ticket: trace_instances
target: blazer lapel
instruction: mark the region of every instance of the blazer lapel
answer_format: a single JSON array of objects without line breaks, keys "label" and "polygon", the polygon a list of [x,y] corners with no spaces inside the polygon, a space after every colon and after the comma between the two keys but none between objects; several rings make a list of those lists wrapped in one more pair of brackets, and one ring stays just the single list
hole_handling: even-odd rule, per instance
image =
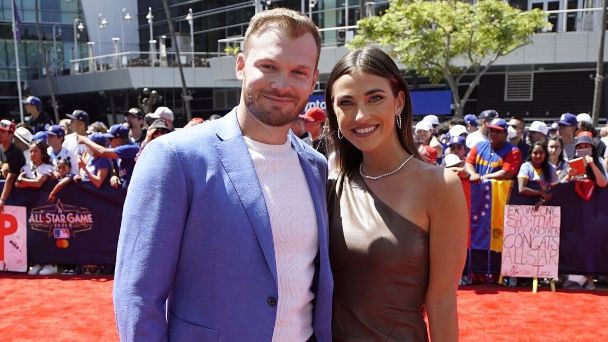
[{"label": "blazer lapel", "polygon": [[240,199],[252,226],[269,267],[276,282],[277,278],[276,262],[270,221],[264,197],[248,150],[240,129],[236,115],[236,108],[227,115],[227,116],[220,125],[217,134],[220,139],[215,145],[220,160],[228,176]]},{"label": "blazer lapel", "polygon": [[[314,206],[317,219],[317,223],[319,240],[319,245],[320,251],[326,249],[327,243],[327,217],[326,194],[323,190],[326,179],[323,179],[320,171],[314,161],[313,155],[302,147],[303,142],[295,137],[295,135],[290,131],[289,137],[295,150],[298,154],[301,166],[305,175]],[[315,165],[314,167],[310,165]]]}]

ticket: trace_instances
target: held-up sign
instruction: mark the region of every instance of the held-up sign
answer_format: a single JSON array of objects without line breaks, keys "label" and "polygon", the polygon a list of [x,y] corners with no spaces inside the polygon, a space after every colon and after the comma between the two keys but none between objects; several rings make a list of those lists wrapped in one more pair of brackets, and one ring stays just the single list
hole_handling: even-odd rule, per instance
[{"label": "held-up sign", "polygon": [[505,209],[501,275],[513,277],[527,277],[550,278],[557,277],[558,273],[561,211],[559,206],[542,206],[535,210],[534,206],[524,205],[507,205]]},{"label": "held-up sign", "polygon": [[27,241],[26,208],[15,206],[5,206],[3,211],[0,215],[0,271],[27,272]]}]

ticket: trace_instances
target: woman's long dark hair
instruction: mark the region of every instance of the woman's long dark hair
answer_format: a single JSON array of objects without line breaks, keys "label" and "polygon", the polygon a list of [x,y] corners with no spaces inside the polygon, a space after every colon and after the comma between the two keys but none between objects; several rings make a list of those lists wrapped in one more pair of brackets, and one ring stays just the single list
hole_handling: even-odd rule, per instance
[{"label": "woman's long dark hair", "polygon": [[532,165],[532,152],[536,146],[540,146],[544,151],[545,157],[541,164],[542,178],[545,182],[550,183],[552,179],[550,175],[551,171],[549,160],[548,143],[544,142],[537,141],[530,147],[529,154],[527,159]]},{"label": "woman's long dark hair", "polygon": [[329,139],[336,152],[336,165],[339,172],[348,175],[357,170],[362,160],[362,152],[345,139],[339,139],[337,134],[339,128],[336,115],[333,106],[333,85],[341,76],[353,74],[358,71],[378,76],[387,79],[391,84],[394,96],[398,96],[399,92],[403,91],[405,98],[404,107],[400,114],[403,128],[397,130],[398,138],[401,145],[407,152],[420,160],[420,156],[415,146],[412,129],[412,107],[408,87],[397,66],[389,55],[380,49],[372,47],[361,48],[350,52],[338,61],[331,72],[327,83],[325,96],[327,105],[327,109],[331,132]]}]

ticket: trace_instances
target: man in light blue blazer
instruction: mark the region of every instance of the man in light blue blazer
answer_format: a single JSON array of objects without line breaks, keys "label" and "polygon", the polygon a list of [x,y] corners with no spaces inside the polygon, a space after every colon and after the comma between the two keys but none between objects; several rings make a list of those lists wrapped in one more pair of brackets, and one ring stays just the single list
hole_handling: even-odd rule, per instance
[{"label": "man in light blue blazer", "polygon": [[325,193],[327,173],[326,159],[289,132],[289,125],[303,109],[318,77],[317,66],[320,48],[320,33],[309,18],[291,10],[275,9],[255,14],[245,35],[244,52],[237,56],[236,76],[243,81],[241,100],[238,106],[223,118],[169,134],[152,141],[142,153],[136,165],[125,204],[119,241],[114,286],[114,303],[119,335],[125,341],[331,341],[331,307],[333,283],[328,256],[328,227]]}]

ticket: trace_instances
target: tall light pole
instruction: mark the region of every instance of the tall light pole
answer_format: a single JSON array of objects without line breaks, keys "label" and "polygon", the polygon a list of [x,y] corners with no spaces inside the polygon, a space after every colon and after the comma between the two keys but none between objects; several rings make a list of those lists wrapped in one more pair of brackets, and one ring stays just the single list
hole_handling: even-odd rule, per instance
[{"label": "tall light pole", "polygon": [[601,0],[602,8],[602,12],[599,27],[600,32],[599,36],[600,42],[599,40],[598,56],[596,64],[595,86],[593,102],[592,119],[593,126],[597,126],[600,114],[603,91],[604,73],[604,44],[606,27],[607,5],[607,0]]},{"label": "tall light pole", "polygon": [[193,12],[191,8],[189,8],[188,15],[186,16],[186,20],[187,20],[190,26],[190,45],[192,54],[191,59],[191,63],[193,69],[195,67],[194,56],[194,45],[193,16]]},{"label": "tall light pole", "polygon": [[319,0],[309,0],[309,16],[312,21],[312,10],[316,5],[318,1]]},{"label": "tall light pole", "polygon": [[[78,49],[78,40],[77,42],[78,35],[78,31],[82,32],[84,30],[85,26],[80,20],[81,19],[77,18],[74,21],[73,29],[74,41],[74,59],[79,59],[80,57]],[[79,64],[77,61],[74,65],[75,69],[75,71],[79,71]]]},{"label": "tall light pole", "polygon": [[151,7],[149,7],[149,11],[145,18],[148,20],[149,27],[150,39],[148,40],[152,41],[153,39],[153,22],[154,16],[153,16]]},{"label": "tall light pole", "polygon": [[99,13],[98,16],[98,26],[97,30],[98,40],[98,55],[100,56],[102,55],[101,50],[101,44],[100,29],[104,29],[107,27],[108,23],[107,19],[104,17],[103,13]]},{"label": "tall light pole", "polygon": [[122,44],[121,48],[122,52],[125,52],[125,47],[124,28],[124,21],[130,22],[132,18],[130,14],[125,7],[122,9],[121,18],[121,40]]}]

